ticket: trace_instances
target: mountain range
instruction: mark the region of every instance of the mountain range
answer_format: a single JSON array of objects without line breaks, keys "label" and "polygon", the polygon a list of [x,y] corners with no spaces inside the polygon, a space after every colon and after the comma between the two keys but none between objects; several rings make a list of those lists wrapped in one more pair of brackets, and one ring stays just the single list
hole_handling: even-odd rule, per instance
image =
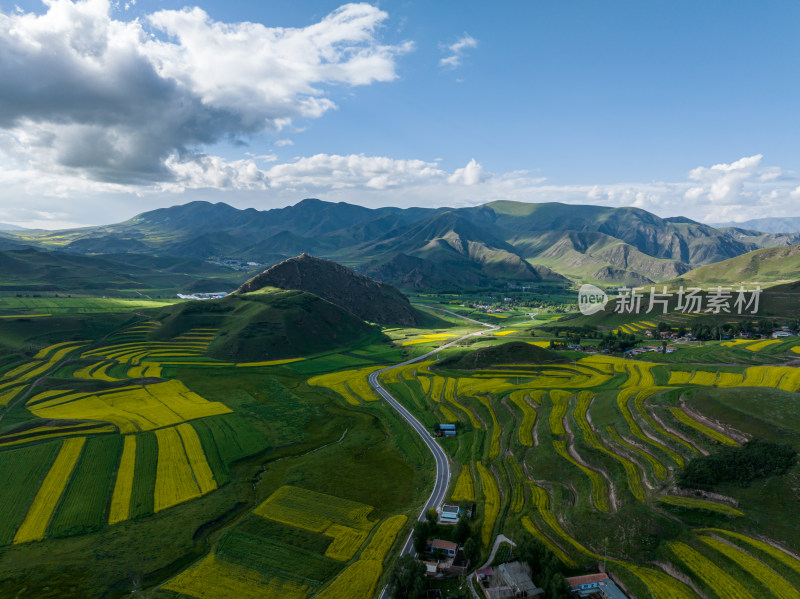
[{"label": "mountain range", "polygon": [[564,285],[573,282],[589,282],[602,285],[639,285],[675,279],[694,269],[768,247],[780,247],[800,243],[799,233],[769,233],[741,227],[716,228],[681,217],[662,218],[639,208],[615,208],[587,205],[499,201],[468,208],[369,208],[308,198],[290,207],[260,211],[252,208],[242,210],[223,203],[194,202],[150,211],[118,224],[61,231],[3,231],[0,235],[0,249],[30,246],[43,250],[94,255],[103,254],[169,257],[182,259],[251,262],[269,265],[303,253],[334,260],[381,281],[409,290],[471,289],[500,284]]},{"label": "mountain range", "polygon": [[739,223],[724,223],[712,225],[719,228],[733,227],[759,231],[767,233],[796,233],[800,232],[800,217],[764,217],[750,220]]}]

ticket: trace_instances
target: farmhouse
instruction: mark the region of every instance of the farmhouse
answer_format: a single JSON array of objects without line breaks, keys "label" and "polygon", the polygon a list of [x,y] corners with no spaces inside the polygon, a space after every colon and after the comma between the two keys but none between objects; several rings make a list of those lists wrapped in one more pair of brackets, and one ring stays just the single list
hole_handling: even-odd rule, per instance
[{"label": "farmhouse", "polygon": [[530,570],[528,566],[518,561],[500,565],[496,568],[487,568],[476,571],[476,579],[482,584],[484,592],[489,599],[513,599],[527,597],[536,597],[544,594],[544,590],[537,587],[530,578]]},{"label": "farmhouse", "polygon": [[458,546],[456,543],[439,539],[435,539],[429,542],[427,548],[429,552],[441,551],[446,557],[455,557],[458,550]]},{"label": "farmhouse", "polygon": [[571,592],[578,597],[599,597],[603,599],[627,599],[627,597],[608,576],[606,573],[593,574],[573,577],[565,579],[571,588]]},{"label": "farmhouse", "polygon": [[450,437],[456,436],[456,428],[455,424],[440,424],[438,423],[434,425],[434,432],[435,436],[439,436]]},{"label": "farmhouse", "polygon": [[453,523],[457,522],[461,512],[459,505],[448,504],[444,504],[442,508],[441,507],[440,520],[444,523]]},{"label": "farmhouse", "polygon": [[465,574],[469,567],[469,562],[461,551],[456,543],[439,539],[435,539],[428,542],[426,548],[426,553],[434,555],[438,561],[433,561],[427,560],[423,561],[429,576],[460,576]]}]

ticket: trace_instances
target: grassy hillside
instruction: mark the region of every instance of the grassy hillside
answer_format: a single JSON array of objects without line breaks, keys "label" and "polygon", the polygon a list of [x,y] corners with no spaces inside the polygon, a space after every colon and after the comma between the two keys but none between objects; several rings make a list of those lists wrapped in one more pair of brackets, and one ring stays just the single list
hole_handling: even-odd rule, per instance
[{"label": "grassy hillside", "polygon": [[91,295],[129,295],[143,293],[162,293],[171,295],[180,290],[189,290],[204,285],[219,291],[234,290],[244,277],[244,273],[229,268],[195,260],[165,259],[125,254],[106,256],[90,256],[61,252],[44,252],[32,249],[0,251],[0,294],[19,292],[30,293],[34,292]]},{"label": "grassy hillside", "polygon": [[166,308],[157,314],[157,319],[164,324],[153,333],[153,339],[170,339],[178,337],[193,329],[219,329],[218,333],[208,350],[210,355],[223,360],[250,362],[296,357],[349,346],[358,341],[378,336],[376,330],[350,313],[310,293],[266,287],[255,292],[232,295],[218,300],[187,302]]},{"label": "grassy hillside", "polygon": [[706,287],[719,285],[736,287],[741,284],[750,285],[758,284],[764,287],[800,280],[800,245],[761,249],[714,264],[701,267],[688,272],[668,283],[674,287],[681,285]]}]

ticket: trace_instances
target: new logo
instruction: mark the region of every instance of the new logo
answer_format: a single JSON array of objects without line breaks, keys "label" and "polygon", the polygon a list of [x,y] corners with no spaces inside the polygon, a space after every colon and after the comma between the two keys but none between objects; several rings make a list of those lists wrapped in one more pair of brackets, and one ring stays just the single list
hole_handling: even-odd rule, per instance
[{"label": "new logo", "polygon": [[603,310],[608,302],[608,296],[604,291],[593,285],[585,284],[580,287],[579,291],[578,304],[580,312],[585,315],[590,315]]}]

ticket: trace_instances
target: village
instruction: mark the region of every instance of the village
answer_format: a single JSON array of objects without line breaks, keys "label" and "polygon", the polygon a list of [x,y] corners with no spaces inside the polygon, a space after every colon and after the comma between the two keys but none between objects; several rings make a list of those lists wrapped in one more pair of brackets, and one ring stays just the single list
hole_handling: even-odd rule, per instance
[{"label": "village", "polygon": [[[463,540],[476,506],[464,506],[446,502],[437,512],[431,510],[415,529],[415,545],[418,550],[417,559],[424,567],[424,574],[431,584],[427,592],[428,599],[446,599],[454,595],[444,594],[454,588],[461,592],[466,588],[473,599],[508,599],[546,597],[561,599],[629,599],[621,584],[606,572],[601,571],[566,577],[552,570],[552,556],[546,548],[533,545],[528,539],[519,546],[503,535],[498,536],[489,558],[478,568],[472,561],[477,555],[471,546],[471,537]],[[442,424],[436,431],[437,435],[455,435],[455,426],[451,429]],[[429,537],[419,534],[420,530],[447,538]]]}]

